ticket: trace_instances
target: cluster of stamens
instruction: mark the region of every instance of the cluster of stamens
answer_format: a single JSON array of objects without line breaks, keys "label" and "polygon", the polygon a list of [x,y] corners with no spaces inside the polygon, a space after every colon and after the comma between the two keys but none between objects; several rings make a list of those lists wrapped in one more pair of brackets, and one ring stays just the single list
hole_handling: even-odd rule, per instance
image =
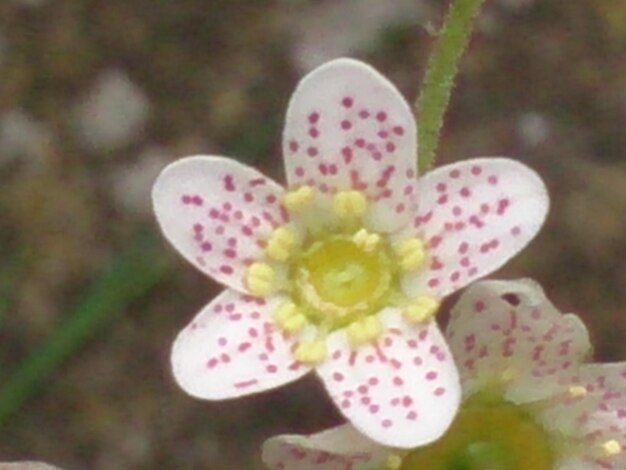
[{"label": "cluster of stamens", "polygon": [[385,235],[368,231],[360,222],[369,208],[366,194],[356,190],[339,191],[333,195],[331,203],[333,218],[329,225],[313,229],[309,226],[316,209],[316,192],[311,186],[303,186],[284,195],[283,204],[292,216],[292,222],[275,229],[266,241],[265,260],[256,262],[249,266],[246,277],[247,288],[254,295],[264,297],[279,292],[287,293],[290,299],[277,307],[274,316],[275,324],[287,334],[299,334],[313,325],[311,338],[299,342],[294,353],[296,359],[302,362],[315,363],[322,361],[326,355],[325,337],[331,331],[345,327],[350,344],[355,347],[374,341],[383,333],[383,326],[375,314],[386,306],[400,306],[407,320],[420,323],[430,321],[438,310],[439,301],[429,295],[408,299],[399,288],[399,278],[404,273],[418,271],[427,261],[427,252],[423,239],[409,238],[392,243]]}]

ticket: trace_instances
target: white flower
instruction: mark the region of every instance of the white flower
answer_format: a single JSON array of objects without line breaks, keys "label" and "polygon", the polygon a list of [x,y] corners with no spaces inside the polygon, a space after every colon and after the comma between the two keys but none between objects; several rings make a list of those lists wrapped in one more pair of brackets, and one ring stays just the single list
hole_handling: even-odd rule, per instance
[{"label": "white flower", "polygon": [[454,468],[473,469],[598,470],[626,468],[626,453],[622,451],[626,443],[626,363],[602,364],[586,364],[591,348],[586,329],[577,316],[570,314],[563,315],[548,301],[540,287],[531,280],[516,281],[482,281],[470,287],[453,310],[446,337],[459,367],[464,398],[459,414],[446,434],[439,440],[425,447],[408,450],[386,448],[358,434],[352,426],[346,425],[311,436],[284,435],[269,439],[264,446],[264,461],[274,470],[300,470],[423,469],[436,470]]},{"label": "white flower", "polygon": [[416,180],[416,126],[408,104],[388,81],[369,66],[350,59],[338,59],[319,67],[302,80],[290,101],[283,138],[283,153],[287,176],[287,191],[252,168],[222,157],[198,156],[182,159],[163,170],[152,191],[155,212],[166,238],[197,268],[227,286],[227,290],[207,305],[179,335],[171,352],[174,374],[181,387],[195,397],[214,400],[236,397],[277,387],[315,370],[343,414],[361,431],[384,444],[407,448],[434,440],[446,430],[457,410],[460,397],[457,369],[433,317],[443,297],[501,266],[532,239],[542,225],[549,204],[544,185],[536,174],[518,162],[500,158],[471,160],[438,169]]}]

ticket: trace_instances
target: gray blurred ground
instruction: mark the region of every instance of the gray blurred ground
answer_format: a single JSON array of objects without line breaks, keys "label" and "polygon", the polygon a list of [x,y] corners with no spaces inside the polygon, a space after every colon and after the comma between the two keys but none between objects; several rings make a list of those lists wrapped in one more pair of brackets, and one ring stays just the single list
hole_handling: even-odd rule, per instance
[{"label": "gray blurred ground", "polygon": [[[23,357],[51,333],[108,261],[123,249],[143,227],[154,228],[147,200],[152,178],[166,162],[189,153],[224,153],[254,163],[278,180],[282,180],[279,140],[285,106],[298,77],[311,67],[338,54],[366,59],[390,77],[409,98],[414,98],[432,40],[428,32],[440,22],[446,2],[392,0],[254,1],[212,0],[3,0],[0,4],[0,290],[9,309],[0,324],[0,378],[3,382]],[[529,275],[542,282],[557,305],[588,320],[599,357],[606,360],[626,359],[626,267],[626,9],[616,0],[489,0],[462,68],[441,147],[439,164],[478,155],[511,155],[539,170],[549,187],[554,202],[547,226],[527,251],[499,273],[502,278]],[[163,241],[162,256],[171,258],[175,272],[145,299],[132,305],[64,366],[0,433],[0,460],[37,459],[70,469],[261,469],[257,448],[264,438],[276,432],[310,432],[335,423],[337,415],[313,378],[268,394],[220,404],[198,402],[184,395],[172,382],[168,368],[169,345],[177,332],[219,288],[189,267]]]}]

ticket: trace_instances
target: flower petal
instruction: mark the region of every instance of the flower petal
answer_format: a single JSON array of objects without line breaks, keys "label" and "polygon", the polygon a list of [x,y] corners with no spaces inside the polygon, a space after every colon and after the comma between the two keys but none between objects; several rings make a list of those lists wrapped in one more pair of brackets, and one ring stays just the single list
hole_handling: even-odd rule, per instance
[{"label": "flower petal", "polygon": [[341,411],[357,429],[372,439],[389,446],[407,448],[426,444],[440,437],[449,426],[459,406],[460,390],[456,367],[444,339],[435,323],[416,325],[407,325],[398,310],[388,308],[379,314],[386,333],[373,343],[353,349],[348,344],[345,332],[340,330],[328,337],[329,359],[316,368],[331,396]]},{"label": "flower petal", "polygon": [[464,394],[469,395],[487,384],[501,383],[507,387],[507,398],[513,402],[522,403],[544,398],[563,390],[565,382],[578,372],[577,368],[591,350],[591,346],[586,328],[576,315],[563,315],[551,304],[538,284],[527,279],[518,281],[483,281],[470,286],[452,310],[446,334],[451,349],[459,365]]},{"label": "flower petal", "polygon": [[297,379],[308,372],[309,368],[294,361],[291,352],[293,341],[277,330],[269,319],[276,306],[284,300],[279,298],[261,299],[226,290],[205,307],[178,336],[174,343],[171,357],[174,376],[181,387],[190,395],[204,399],[217,400],[238,397],[274,388]]},{"label": "flower petal", "polygon": [[152,193],[154,210],[164,235],[184,257],[202,271],[227,286],[245,293],[244,274],[246,265],[262,256],[264,242],[275,227],[285,222],[287,217],[280,204],[283,189],[274,182],[252,168],[227,158],[210,156],[195,156],[179,160],[166,167],[155,182]]},{"label": "flower petal", "polygon": [[338,190],[355,189],[364,191],[374,203],[368,219],[371,228],[377,230],[392,230],[406,223],[413,212],[413,200],[415,193],[416,163],[416,126],[410,107],[394,86],[384,77],[368,65],[351,59],[336,59],[314,70],[302,80],[293,94],[287,113],[283,141],[283,152],[289,186],[315,185],[323,194]]},{"label": "flower petal", "polygon": [[498,158],[480,158],[438,168],[420,180],[418,200],[419,209],[411,230],[413,237],[416,231],[426,242],[429,248],[430,262],[427,270],[405,279],[405,290],[414,295],[426,292],[436,296],[442,297],[497,269],[526,245],[537,233],[544,221],[548,210],[549,200],[544,184],[536,173],[524,165],[513,160]]},{"label": "flower petal", "polygon": [[389,451],[361,434],[351,425],[347,424],[308,436],[292,435],[281,435],[270,438],[263,445],[263,460],[268,467],[273,470],[355,470],[377,468],[385,459]]},{"label": "flower petal", "polygon": [[[607,364],[585,364],[579,370],[579,374],[572,380],[572,384],[585,388],[588,394],[577,400],[569,399],[558,400],[540,414],[541,423],[550,430],[580,442],[574,449],[577,459],[582,459],[588,464],[583,468],[626,468],[626,407],[626,362]],[[603,444],[617,442],[622,448],[615,454],[604,452]]]}]

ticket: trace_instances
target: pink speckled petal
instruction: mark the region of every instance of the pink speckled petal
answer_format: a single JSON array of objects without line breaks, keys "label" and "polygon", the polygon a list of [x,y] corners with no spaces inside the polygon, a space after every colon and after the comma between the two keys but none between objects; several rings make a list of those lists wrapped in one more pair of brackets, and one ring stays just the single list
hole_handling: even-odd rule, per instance
[{"label": "pink speckled petal", "polygon": [[158,221],[165,236],[184,257],[202,271],[222,283],[241,292],[245,292],[244,277],[245,267],[262,256],[263,249],[262,245],[274,228],[286,221],[287,215],[280,204],[283,189],[274,182],[250,167],[241,164],[234,160],[221,157],[205,156],[195,156],[179,160],[166,167],[157,179],[153,188],[153,205]]},{"label": "pink speckled petal", "polygon": [[623,451],[620,455],[606,456],[601,450],[601,445],[607,441],[614,440],[620,443],[623,449],[626,449],[626,362],[607,364],[587,364],[582,366],[572,383],[583,386],[587,389],[588,395],[577,400],[555,400],[551,407],[543,411],[539,417],[543,425],[550,430],[573,438],[581,443],[575,449],[576,457],[587,463],[587,466],[578,468],[619,469],[626,468],[626,455]]},{"label": "pink speckled petal", "polygon": [[538,284],[527,279],[518,281],[483,281],[470,286],[452,309],[449,323],[446,329],[446,337],[459,366],[464,394],[470,395],[487,383],[500,382],[503,374],[511,375],[512,379],[507,384],[506,397],[513,402],[524,403],[543,398],[562,392],[570,379],[578,373],[578,368],[590,352],[591,347],[586,328],[576,315],[562,315],[549,301]]},{"label": "pink speckled petal", "polygon": [[270,438],[263,445],[263,461],[272,470],[361,470],[377,468],[383,463],[389,451],[385,448],[365,437],[351,425],[347,424],[308,436],[292,435],[281,435]]},{"label": "pink speckled petal", "polygon": [[405,291],[416,294],[427,292],[442,297],[497,269],[529,243],[543,225],[548,209],[549,201],[545,186],[537,174],[526,166],[513,160],[500,158],[481,158],[441,167],[429,173],[419,181],[419,209],[410,233],[416,232],[424,238],[429,248],[429,264],[427,270],[412,276],[407,276],[404,283]]},{"label": "pink speckled petal", "polygon": [[307,373],[310,369],[294,361],[291,352],[294,342],[275,328],[270,316],[278,304],[285,300],[280,298],[260,299],[226,290],[201,311],[180,333],[174,342],[171,358],[174,376],[178,383],[188,394],[202,399],[217,400],[238,397],[271,389],[295,380]]},{"label": "pink speckled petal", "polygon": [[394,86],[384,77],[368,65],[351,59],[337,59],[321,66],[302,79],[292,97],[287,113],[283,141],[283,151],[289,186],[313,185],[325,193],[353,188],[364,191],[372,203],[367,222],[372,229],[386,231],[395,229],[407,222],[414,212],[414,200],[416,189],[416,126],[410,107]]},{"label": "pink speckled petal", "polygon": [[[624,409],[619,407],[608,407],[605,412],[602,401],[599,406],[591,415],[587,420],[582,421],[582,430],[584,431],[583,442],[580,449],[584,457],[587,461],[592,462],[595,466],[583,467],[586,468],[608,470],[622,470],[626,468],[626,417],[624,414]],[[601,446],[608,441],[615,441],[621,445],[622,452],[615,455],[607,455],[600,451]]]},{"label": "pink speckled petal", "polygon": [[372,344],[353,349],[348,345],[345,332],[339,330],[328,337],[329,359],[316,369],[331,396],[341,411],[357,429],[372,439],[388,446],[408,448],[426,444],[439,438],[448,428],[458,409],[461,391],[456,367],[444,339],[435,323],[420,325],[407,325],[397,309],[386,309],[379,314],[385,329],[384,335]]}]

